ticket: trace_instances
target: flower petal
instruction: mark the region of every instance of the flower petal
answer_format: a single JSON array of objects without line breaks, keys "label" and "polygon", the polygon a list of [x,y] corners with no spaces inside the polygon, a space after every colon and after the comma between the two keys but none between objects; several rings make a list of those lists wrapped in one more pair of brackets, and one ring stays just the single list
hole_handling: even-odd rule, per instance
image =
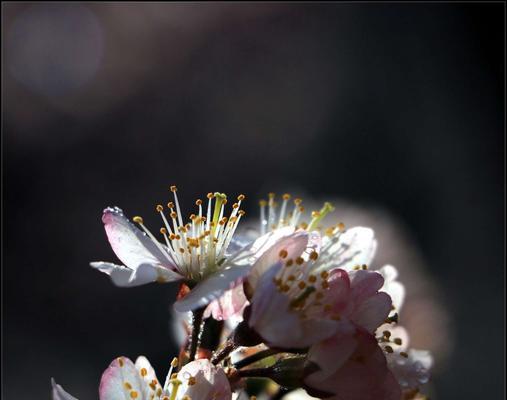
[{"label": "flower petal", "polygon": [[220,269],[202,281],[188,293],[185,297],[174,304],[175,311],[182,312],[190,311],[197,308],[202,307],[219,298],[223,293],[231,288],[231,283],[236,282],[245,277],[254,268],[263,269],[273,257],[274,253],[278,256],[279,251],[284,248],[291,248],[296,244],[300,246],[307,241],[307,233],[294,233],[294,229],[281,229],[274,232],[271,232],[254,241],[234,255],[227,259]]},{"label": "flower petal", "polygon": [[227,320],[240,314],[241,314],[248,302],[245,296],[242,283],[239,283],[233,288],[227,291],[218,299],[210,303],[205,311],[204,317],[206,318],[211,315],[215,320]]},{"label": "flower petal", "polygon": [[[210,399],[223,400],[230,400],[232,395],[230,385],[226,376],[222,368],[216,367],[207,359],[198,359],[187,364],[179,371],[177,377],[182,383],[177,393],[176,399],[181,400],[184,396],[188,396],[193,400],[206,400]],[[192,384],[190,384],[190,378],[194,378]]]},{"label": "flower petal", "polygon": [[401,389],[395,378],[387,366],[385,357],[374,336],[359,331],[356,336],[358,343],[354,354],[339,368],[332,374],[324,379],[320,379],[319,373],[314,373],[305,378],[305,383],[311,395],[313,390],[336,394],[328,399],[335,400],[401,400]]},{"label": "flower petal", "polygon": [[99,388],[99,396],[100,400],[124,400],[130,398],[134,398],[143,399],[140,397],[146,390],[146,384],[130,359],[123,357],[119,357],[111,362],[110,366],[105,370],[102,376]]},{"label": "flower petal", "polygon": [[359,303],[355,309],[352,318],[354,323],[372,333],[383,323],[388,316],[392,305],[391,299],[387,293],[379,292]]},{"label": "flower petal", "polygon": [[89,264],[94,268],[110,276],[112,281],[116,286],[123,287],[133,287],[156,281],[170,282],[181,279],[181,275],[167,269],[149,264],[141,264],[135,271],[127,267],[106,262],[93,262]]},{"label": "flower petal", "polygon": [[102,219],[109,241],[113,250],[119,259],[128,267],[135,270],[139,265],[146,263],[156,265],[161,265],[169,269],[176,269],[173,260],[169,259],[167,255],[162,252],[153,240],[152,240],[125,217],[121,209],[116,208],[105,208]]},{"label": "flower petal", "polygon": [[347,271],[352,270],[354,266],[364,264],[369,265],[373,259],[376,249],[377,243],[374,237],[374,233],[372,229],[364,227],[354,227],[343,232],[336,243],[323,246],[320,256],[320,268],[329,270],[335,268],[341,268]]},{"label": "flower petal", "polygon": [[400,312],[404,301],[405,295],[405,288],[403,284],[396,280],[398,273],[397,269],[390,265],[386,265],[377,271],[384,277],[384,284],[381,290],[388,293],[397,312]]},{"label": "flower petal", "polygon": [[355,329],[351,323],[339,321],[339,325],[341,325],[336,334],[311,346],[308,353],[308,360],[315,363],[320,367],[320,371],[316,372],[318,379],[324,380],[332,374],[346,362],[355,350],[358,342],[354,335]]},{"label": "flower petal", "polygon": [[60,385],[56,384],[55,380],[52,377],[51,381],[52,387],[52,399],[55,400],[76,400],[78,399],[74,397],[65,391]]}]

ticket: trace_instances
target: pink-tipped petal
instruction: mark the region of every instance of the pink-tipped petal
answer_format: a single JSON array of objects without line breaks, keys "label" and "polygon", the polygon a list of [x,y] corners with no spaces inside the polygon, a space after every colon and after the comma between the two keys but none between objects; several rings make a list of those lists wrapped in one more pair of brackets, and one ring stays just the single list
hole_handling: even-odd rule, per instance
[{"label": "pink-tipped petal", "polygon": [[230,385],[226,376],[222,368],[216,367],[207,359],[198,359],[187,364],[178,372],[177,379],[182,382],[181,386],[178,390],[176,397],[177,400],[182,400],[184,396],[188,396],[193,400],[206,400],[210,399],[223,400],[230,400],[232,395]]},{"label": "pink-tipped petal", "polygon": [[356,330],[352,324],[345,322],[341,322],[337,333],[330,337],[311,346],[308,353],[308,360],[318,365],[321,371],[316,372],[318,379],[323,380],[327,378],[345,363],[350,357],[355,350],[358,342],[354,335]]},{"label": "pink-tipped petal", "polygon": [[146,263],[156,265],[160,265],[170,269],[175,269],[173,261],[168,258],[146,234],[139,229],[125,217],[121,209],[117,208],[108,208],[104,210],[102,219],[106,232],[109,241],[113,250],[119,259],[128,267],[135,270],[139,265]]},{"label": "pink-tipped petal", "polygon": [[239,316],[243,311],[248,302],[245,296],[242,283],[240,283],[233,288],[227,291],[218,299],[209,304],[205,311],[204,318],[211,316],[216,320],[227,320]]},{"label": "pink-tipped petal", "polygon": [[337,400],[401,400],[401,388],[393,375],[387,366],[385,357],[374,336],[364,333],[359,333],[355,336],[358,342],[356,349],[349,359],[339,368],[333,374],[322,380],[317,372],[305,378],[305,382],[311,395],[312,390],[331,393],[335,394],[328,399]]},{"label": "pink-tipped petal", "polygon": [[114,360],[104,372],[101,379],[99,389],[99,396],[100,400],[123,400],[131,398],[135,398],[142,399],[142,396],[146,389],[146,385],[139,372],[131,360],[125,357],[119,357]]},{"label": "pink-tipped petal", "polygon": [[349,271],[349,275],[351,282],[351,286],[352,292],[351,294],[356,302],[359,302],[371,296],[381,289],[383,285],[384,281],[382,275],[376,272],[367,270]]},{"label": "pink-tipped petal", "polygon": [[352,319],[355,324],[365,329],[369,332],[374,332],[387,318],[391,309],[392,302],[388,294],[383,292],[379,292],[359,303],[355,309]]},{"label": "pink-tipped petal", "polygon": [[65,391],[60,385],[56,384],[55,380],[52,377],[51,381],[52,387],[52,400],[76,400],[78,399],[74,397]]}]

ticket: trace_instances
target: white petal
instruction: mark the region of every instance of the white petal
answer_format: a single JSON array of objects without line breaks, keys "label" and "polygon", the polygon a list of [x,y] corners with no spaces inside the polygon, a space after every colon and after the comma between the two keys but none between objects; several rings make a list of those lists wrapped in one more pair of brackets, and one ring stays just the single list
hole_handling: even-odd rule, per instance
[{"label": "white petal", "polygon": [[354,227],[343,232],[336,243],[327,248],[323,247],[322,253],[320,254],[321,268],[325,269],[340,268],[348,271],[352,270],[354,266],[364,264],[369,265],[373,259],[376,249],[377,243],[374,237],[374,233],[372,229],[364,227]]},{"label": "white petal", "polygon": [[[211,399],[220,400],[230,400],[232,395],[230,386],[227,378],[222,368],[213,366],[210,361],[206,359],[199,359],[186,364],[178,373],[177,377],[182,383],[177,393],[176,399],[181,400],[185,395],[190,397],[193,400],[207,400]],[[195,378],[195,383],[189,386],[189,378]]]},{"label": "white petal", "polygon": [[146,263],[156,265],[161,265],[171,269],[175,268],[174,264],[145,233],[139,229],[125,217],[121,209],[117,208],[109,208],[105,209],[102,219],[109,241],[113,250],[119,259],[128,267],[135,270],[139,265]]},{"label": "white petal", "polygon": [[175,310],[179,312],[186,312],[206,305],[212,301],[218,299],[223,293],[231,288],[231,284],[248,275],[254,266],[257,270],[256,274],[270,266],[273,259],[279,259],[278,253],[282,248],[291,248],[294,244],[304,247],[302,244],[307,242],[307,232],[301,232],[294,233],[294,229],[281,229],[274,232],[268,233],[247,246],[225,261],[221,269],[202,281],[188,293],[185,297],[174,304]]},{"label": "white petal", "polygon": [[125,357],[120,357],[113,361],[110,365],[104,372],[101,379],[99,389],[99,396],[100,400],[123,400],[131,398],[136,398],[139,400],[143,400],[143,394],[147,391],[146,385],[139,372],[135,367],[131,360]]},{"label": "white petal", "polygon": [[[143,356],[140,356],[136,359],[135,366],[141,377],[146,383],[144,388],[143,399],[150,399],[152,394],[158,390],[163,388],[157,378],[156,374],[153,368],[147,358]],[[150,387],[150,384],[155,381],[156,381],[155,387]]]},{"label": "white petal", "polygon": [[60,385],[56,384],[55,380],[52,377],[51,381],[52,387],[52,399],[55,400],[76,400],[78,399],[74,397],[65,391]]},{"label": "white petal", "polygon": [[396,268],[390,265],[386,265],[377,271],[384,277],[384,284],[381,290],[389,294],[392,300],[396,312],[400,312],[405,298],[405,289],[404,285],[400,282],[395,279],[398,277],[398,272]]},{"label": "white petal", "polygon": [[149,264],[141,264],[135,271],[127,267],[106,262],[93,262],[89,264],[94,268],[110,276],[112,281],[116,286],[123,287],[133,287],[142,285],[159,280],[160,281],[168,282],[181,279],[181,275],[167,269]]}]

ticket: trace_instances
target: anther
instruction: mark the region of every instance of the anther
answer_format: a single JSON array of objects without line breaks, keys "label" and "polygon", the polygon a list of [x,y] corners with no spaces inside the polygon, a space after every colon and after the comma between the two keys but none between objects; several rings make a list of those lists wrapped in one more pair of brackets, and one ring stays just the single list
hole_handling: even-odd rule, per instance
[{"label": "anther", "polygon": [[194,377],[189,377],[188,380],[188,385],[191,386],[195,385],[196,383],[196,378]]},{"label": "anther", "polygon": [[314,261],[318,259],[318,253],[316,251],[312,251],[314,252],[310,253],[310,259]]},{"label": "anther", "polygon": [[166,228],[162,227],[161,229],[160,227],[160,233],[164,235],[168,234],[167,233],[167,232]]},{"label": "anther", "polygon": [[403,357],[408,358],[408,354],[405,352],[400,352],[400,355]]},{"label": "anther", "polygon": [[138,396],[138,392],[133,390],[133,391],[130,392],[130,396],[132,399],[136,399]]},{"label": "anther", "polygon": [[124,385],[127,390],[131,390],[132,389],[132,385],[128,382],[124,382]]},{"label": "anther", "polygon": [[202,204],[202,200],[201,199],[197,199],[195,203],[197,206],[203,205]]},{"label": "anther", "polygon": [[243,201],[245,199],[245,195],[241,194],[237,197],[238,202],[239,201]]},{"label": "anther", "polygon": [[285,264],[287,266],[285,267],[289,267],[292,266],[294,262],[293,259],[288,259]]},{"label": "anther", "polygon": [[173,186],[170,186],[170,190],[171,192],[175,192],[177,191],[177,187],[175,185],[171,185]]},{"label": "anther", "polygon": [[402,345],[402,339],[400,338],[395,338],[393,341],[394,343],[398,345]]},{"label": "anther", "polygon": [[283,200],[289,200],[291,197],[291,195],[287,193],[286,193],[282,196],[283,198]]},{"label": "anther", "polygon": [[393,353],[393,348],[390,346],[388,345],[384,347],[385,351],[388,353]]},{"label": "anther", "polygon": [[314,275],[310,275],[308,278],[308,281],[311,283],[315,283],[317,279],[318,278]]},{"label": "anther", "polygon": [[279,254],[280,258],[284,259],[285,258],[289,255],[288,254],[287,250],[284,249],[280,251]]},{"label": "anther", "polygon": [[139,224],[143,224],[143,218],[139,216],[135,216],[133,219],[133,221]]},{"label": "anther", "polygon": [[159,205],[156,206],[156,211],[158,212],[162,212],[163,210],[163,206],[159,204]]},{"label": "anther", "polygon": [[297,257],[295,262],[297,263],[295,264],[302,265],[304,263],[304,259],[301,257]]},{"label": "anther", "polygon": [[298,284],[298,286],[301,290],[305,288],[306,287],[306,283],[304,281],[300,281]]}]

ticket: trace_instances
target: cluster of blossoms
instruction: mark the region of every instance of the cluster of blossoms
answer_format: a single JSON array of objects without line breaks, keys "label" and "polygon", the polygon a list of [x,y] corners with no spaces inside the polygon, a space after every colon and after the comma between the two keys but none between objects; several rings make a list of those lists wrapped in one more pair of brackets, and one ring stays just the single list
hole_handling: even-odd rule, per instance
[{"label": "cluster of blossoms", "polygon": [[[197,211],[184,222],[175,186],[171,186],[174,201],[156,207],[164,225],[160,229],[161,241],[146,227],[141,217],[134,217],[131,223],[119,208],[106,208],[102,218],[107,236],[114,252],[124,265],[93,261],[91,266],[108,275],[116,286],[130,287],[153,282],[180,282],[180,290],[174,308],[181,315],[186,334],[180,353],[168,366],[169,371],[162,386],[147,359],[141,356],[134,363],[125,357],[116,358],[103,374],[99,389],[100,400],[138,399],[143,400],[206,400],[264,398],[309,399],[313,397],[335,400],[394,400],[424,398],[419,389],[428,381],[432,358],[428,352],[408,348],[408,333],[398,323],[398,314],[402,307],[405,293],[404,287],[397,279],[397,269],[388,265],[375,271],[368,268],[377,250],[373,230],[363,227],[346,228],[342,223],[325,227],[322,222],[334,208],[327,202],[306,221],[302,201],[285,194],[280,205],[273,194],[260,202],[260,228],[257,236],[248,238],[236,230],[244,212],[240,207],[246,196],[240,194],[228,213],[227,197],[220,193],[208,193],[206,202],[196,200]],[[53,400],[75,399],[53,381]]]}]

